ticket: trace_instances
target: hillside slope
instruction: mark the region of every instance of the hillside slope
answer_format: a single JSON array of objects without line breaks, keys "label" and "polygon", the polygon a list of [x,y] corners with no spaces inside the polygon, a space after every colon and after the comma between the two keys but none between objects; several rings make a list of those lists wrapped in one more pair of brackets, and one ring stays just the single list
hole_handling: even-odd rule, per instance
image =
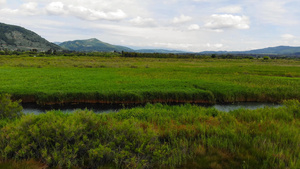
[{"label": "hillside slope", "polygon": [[208,51],[200,52],[200,54],[249,54],[266,55],[286,55],[291,56],[296,55],[300,55],[300,47],[284,46],[277,46],[275,47],[271,47],[259,49],[246,51]]},{"label": "hillside slope", "polygon": [[55,44],[51,43],[34,32],[18,26],[3,24],[5,23],[0,23],[0,50],[17,50],[26,51],[34,49],[36,49],[39,51],[48,51],[49,49],[56,50],[62,50],[62,48]]},{"label": "hillside slope", "polygon": [[247,51],[246,51],[242,53],[253,54],[269,54],[282,55],[286,55],[295,54],[300,52],[300,47],[283,46],[279,46],[275,47],[272,47],[260,49]]},{"label": "hillside slope", "polygon": [[73,51],[84,52],[97,52],[95,51],[102,52],[110,52],[115,51],[119,52],[124,51],[129,52],[133,52],[134,50],[127,47],[121,46],[113,45],[106,43],[103,42],[95,38],[91,38],[93,39],[81,40],[69,41],[61,43],[60,46],[65,49]]}]

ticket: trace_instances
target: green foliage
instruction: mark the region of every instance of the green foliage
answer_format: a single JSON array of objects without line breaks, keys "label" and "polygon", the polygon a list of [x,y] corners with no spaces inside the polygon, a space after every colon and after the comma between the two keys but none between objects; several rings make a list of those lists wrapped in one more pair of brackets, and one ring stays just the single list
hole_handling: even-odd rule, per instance
[{"label": "green foliage", "polygon": [[[19,105],[20,101],[11,101],[11,96],[8,94],[0,94],[0,119],[4,119],[6,118],[11,119],[21,117],[19,116],[23,115],[22,110],[23,110],[22,106]],[[0,125],[1,127],[1,123]]]},{"label": "green foliage", "polygon": [[[70,168],[75,166],[85,168],[95,168],[107,166],[114,166],[118,168],[173,168],[181,166],[188,168],[238,168],[242,167],[249,168],[260,168],[264,169],[273,168],[283,169],[287,168],[296,169],[300,167],[299,145],[300,137],[300,121],[299,117],[294,118],[289,107],[273,108],[266,108],[254,110],[239,109],[228,113],[218,111],[214,109],[189,105],[177,106],[168,106],[160,104],[153,105],[148,104],[143,108],[124,109],[117,113],[107,114],[95,114],[86,110],[78,110],[71,114],[65,114],[54,111],[39,115],[24,115],[20,120],[10,121],[0,128],[0,159],[8,160],[10,159],[21,160],[36,159],[51,167]],[[293,106],[298,105],[295,101],[291,101]]]}]

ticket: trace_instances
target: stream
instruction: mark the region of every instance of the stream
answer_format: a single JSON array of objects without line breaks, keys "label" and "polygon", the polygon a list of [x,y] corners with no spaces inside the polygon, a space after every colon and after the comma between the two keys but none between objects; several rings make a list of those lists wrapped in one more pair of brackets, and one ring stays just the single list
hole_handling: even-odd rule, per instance
[{"label": "stream", "polygon": [[[44,113],[48,111],[55,110],[59,110],[66,113],[70,113],[76,110],[77,109],[86,109],[94,111],[96,113],[109,113],[118,112],[120,109],[125,108],[131,108],[141,106],[143,105],[121,106],[123,105],[113,105],[93,104],[89,104],[71,105],[67,105],[61,106],[57,105],[53,106],[44,106],[44,107],[34,104],[22,104],[23,108],[23,112],[26,114],[32,113],[35,114],[39,114]],[[207,106],[209,105],[201,105],[199,104],[198,106],[208,107],[212,107],[220,111],[227,112],[242,108],[254,110],[255,109],[267,107],[273,107],[277,108],[283,106],[279,104],[269,103],[245,102],[242,102],[244,103],[224,104],[218,104]]]}]

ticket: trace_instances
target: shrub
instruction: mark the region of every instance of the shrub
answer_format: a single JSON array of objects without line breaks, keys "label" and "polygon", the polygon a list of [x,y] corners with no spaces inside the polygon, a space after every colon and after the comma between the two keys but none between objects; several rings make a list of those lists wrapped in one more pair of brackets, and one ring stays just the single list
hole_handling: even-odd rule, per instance
[{"label": "shrub", "polygon": [[268,56],[264,56],[263,59],[266,60],[270,60],[270,57]]},{"label": "shrub", "polygon": [[11,95],[7,94],[0,94],[0,119],[8,118],[9,119],[17,118],[21,116],[23,114],[22,109],[23,109],[22,106],[19,105],[20,101],[12,101],[11,99]]}]

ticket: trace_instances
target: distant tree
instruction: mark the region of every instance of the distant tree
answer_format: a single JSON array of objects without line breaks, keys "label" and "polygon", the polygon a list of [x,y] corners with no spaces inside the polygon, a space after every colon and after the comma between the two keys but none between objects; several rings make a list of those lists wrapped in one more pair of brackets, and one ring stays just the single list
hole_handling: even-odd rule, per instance
[{"label": "distant tree", "polygon": [[268,56],[264,56],[263,59],[266,60],[270,60],[270,57]]}]

